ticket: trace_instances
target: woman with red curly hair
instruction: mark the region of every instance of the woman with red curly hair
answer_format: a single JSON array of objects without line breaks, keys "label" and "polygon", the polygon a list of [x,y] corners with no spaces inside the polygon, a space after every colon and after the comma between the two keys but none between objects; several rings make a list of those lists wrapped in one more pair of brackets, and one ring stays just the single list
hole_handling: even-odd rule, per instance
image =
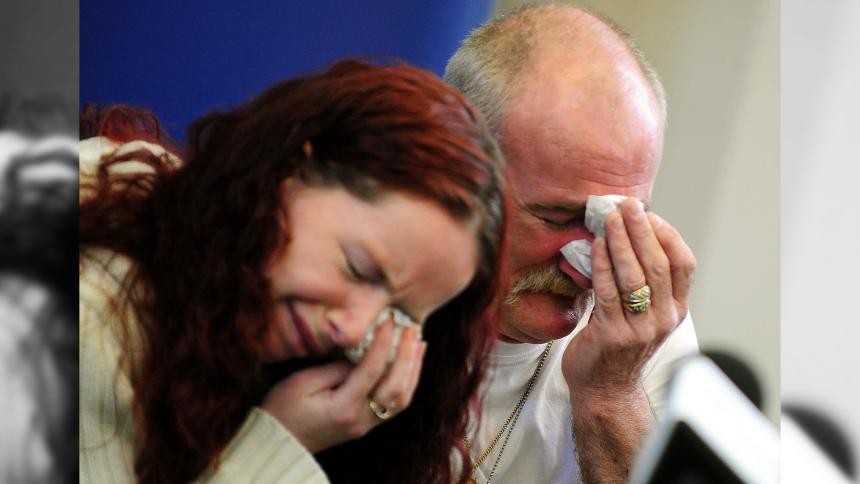
[{"label": "woman with red curly hair", "polygon": [[458,462],[469,458],[460,444],[495,330],[484,316],[496,304],[504,236],[504,202],[500,154],[476,112],[459,94],[429,73],[407,66],[377,66],[344,60],[322,73],[281,82],[240,107],[208,114],[192,124],[184,150],[169,142],[152,115],[130,107],[86,108],[82,115],[80,233],[81,481],[175,483],[196,480],[213,482],[464,482],[468,474],[453,475]]}]

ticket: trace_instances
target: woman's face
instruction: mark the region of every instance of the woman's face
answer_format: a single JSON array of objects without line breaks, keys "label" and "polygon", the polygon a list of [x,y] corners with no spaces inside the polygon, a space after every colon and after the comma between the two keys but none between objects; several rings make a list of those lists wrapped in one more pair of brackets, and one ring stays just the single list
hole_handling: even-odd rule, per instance
[{"label": "woman's face", "polygon": [[312,186],[291,177],[284,184],[290,238],[284,250],[273,257],[265,271],[271,284],[274,303],[274,323],[265,336],[265,359],[270,361],[325,354],[336,348],[346,348],[358,345],[381,311],[388,306],[395,306],[422,324],[431,313],[466,288],[475,273],[478,259],[476,228],[453,218],[439,204],[401,192],[384,191],[372,203],[358,198],[341,188]]}]

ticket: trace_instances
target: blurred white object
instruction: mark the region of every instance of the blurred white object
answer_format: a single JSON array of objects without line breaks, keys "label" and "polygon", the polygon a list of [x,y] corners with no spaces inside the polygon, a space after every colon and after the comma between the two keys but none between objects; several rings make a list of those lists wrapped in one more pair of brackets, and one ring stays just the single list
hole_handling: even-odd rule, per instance
[{"label": "blurred white object", "polygon": [[[784,401],[800,402],[826,412],[854,443],[860,442],[860,385],[856,384],[860,358],[856,343],[860,338],[860,318],[857,306],[860,265],[860,236],[858,184],[860,177],[860,123],[857,116],[860,98],[860,2],[853,0],[814,2],[802,0],[783,0],[780,6],[782,21],[782,127],[781,303],[781,393]],[[860,463],[860,445],[854,444],[854,460]],[[786,468],[792,463],[784,459]]]},{"label": "blurred white object", "polygon": [[[35,140],[21,152],[19,156],[35,160],[40,160],[41,162],[25,169],[22,175],[22,181],[46,182],[61,181],[76,181],[78,174],[77,158],[79,141],[73,138],[63,135],[53,135]],[[74,165],[66,162],[71,155],[75,160]]]},{"label": "blurred white object", "polygon": [[2,317],[0,328],[0,482],[46,482],[52,463],[46,434],[41,430],[45,425],[47,406],[64,406],[62,401],[40,401],[39,397],[44,391],[59,388],[59,372],[55,363],[45,349],[32,341],[39,339],[38,326],[35,322],[48,302],[49,296],[47,290],[40,285],[13,275],[0,272],[0,313]]},{"label": "blurred white object", "polygon": [[10,131],[0,131],[0,174],[4,174],[11,160],[27,149],[31,143],[30,139],[16,132]]},{"label": "blurred white object", "polygon": [[415,326],[420,331],[422,326],[412,320],[413,319],[399,309],[391,307],[386,307],[380,314],[374,322],[368,329],[363,341],[356,347],[346,349],[345,352],[346,357],[355,364],[359,363],[373,342],[375,332],[377,327],[392,318],[395,325],[394,329],[391,348],[388,359],[388,362],[394,361],[401,335],[404,329],[410,326]]},{"label": "blurred white object", "polygon": [[[687,436],[687,440],[698,443],[698,455],[702,455],[702,462],[713,463],[713,469],[733,475],[734,481],[752,484],[779,483],[779,434],[770,422],[710,359],[702,357],[694,357],[681,364],[671,382],[663,418],[659,424],[649,435],[631,471],[629,483],[634,484],[666,482],[654,477],[658,470],[671,466],[684,466],[707,478],[708,469],[667,457],[667,452],[679,444],[672,439]],[[734,482],[730,477],[714,478],[696,482]],[[806,482],[826,482],[815,480]]]},{"label": "blurred white object", "polygon": [[585,214],[585,224],[587,229],[597,237],[605,235],[605,220],[610,213],[617,211],[620,205],[627,197],[622,195],[605,195],[601,196],[589,195],[587,202]]},{"label": "blurred white object", "polygon": [[591,262],[592,244],[589,240],[578,239],[570,242],[560,249],[561,253],[573,268],[589,279],[592,279],[592,266]]},{"label": "blurred white object", "polygon": [[792,418],[784,416],[781,420],[781,468],[783,484],[804,483],[849,484],[849,480],[795,422]]}]

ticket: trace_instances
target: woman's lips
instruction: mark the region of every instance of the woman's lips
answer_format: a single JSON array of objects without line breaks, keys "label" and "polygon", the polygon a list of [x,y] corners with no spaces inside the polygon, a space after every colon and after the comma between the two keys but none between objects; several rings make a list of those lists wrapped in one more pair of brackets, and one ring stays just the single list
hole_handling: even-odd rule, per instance
[{"label": "woman's lips", "polygon": [[310,354],[310,350],[308,346],[304,341],[297,329],[294,331],[290,331],[285,329],[278,332],[278,336],[282,344],[288,351],[291,356],[297,358],[302,358],[306,357]]},{"label": "woman's lips", "polygon": [[287,301],[287,307],[291,316],[301,338],[301,342],[308,348],[318,354],[323,354],[324,350],[318,341],[314,336],[309,326],[303,318],[299,314],[292,301]]}]

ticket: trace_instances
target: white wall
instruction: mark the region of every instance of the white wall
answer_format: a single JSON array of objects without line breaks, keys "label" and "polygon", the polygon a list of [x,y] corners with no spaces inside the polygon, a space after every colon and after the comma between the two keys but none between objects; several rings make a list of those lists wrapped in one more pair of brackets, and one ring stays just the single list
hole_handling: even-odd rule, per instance
[{"label": "white wall", "polygon": [[786,403],[802,403],[818,409],[842,428],[853,442],[856,462],[860,462],[860,386],[857,371],[860,365],[860,222],[860,124],[856,113],[860,110],[860,31],[856,27],[860,18],[860,3],[855,0],[832,0],[825,2],[782,0],[783,99],[782,148],[782,269],[782,376],[783,398]]},{"label": "white wall", "polygon": [[[646,2],[631,0],[593,0],[574,3],[605,13],[632,35],[663,78],[669,100],[669,122],[662,166],[654,194],[654,209],[679,229],[696,254],[699,262],[691,309],[701,345],[706,349],[725,349],[739,355],[753,367],[762,381],[767,415],[774,421],[778,420],[780,387],[779,317],[779,202],[780,109],[779,8],[778,0],[734,1],[657,0]],[[496,14],[523,2],[516,0],[498,0]]]}]

